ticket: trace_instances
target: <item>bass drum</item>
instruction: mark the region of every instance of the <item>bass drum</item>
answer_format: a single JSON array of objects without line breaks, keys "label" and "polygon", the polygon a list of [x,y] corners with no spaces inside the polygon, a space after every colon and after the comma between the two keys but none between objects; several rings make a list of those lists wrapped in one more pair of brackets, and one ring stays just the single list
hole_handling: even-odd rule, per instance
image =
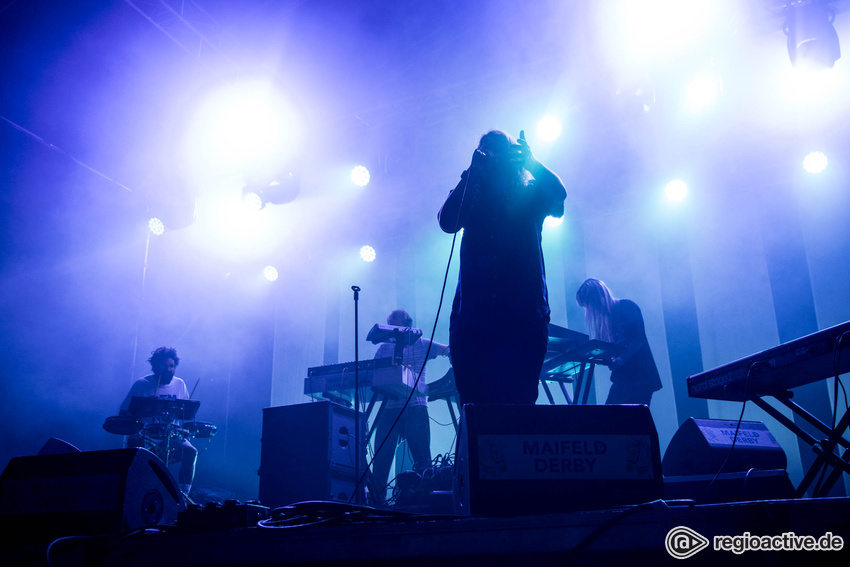
[{"label": "bass drum", "polygon": [[210,438],[214,436],[217,430],[216,426],[212,424],[204,422],[187,422],[183,424],[183,429],[187,430],[192,437],[201,439],[206,438]]}]

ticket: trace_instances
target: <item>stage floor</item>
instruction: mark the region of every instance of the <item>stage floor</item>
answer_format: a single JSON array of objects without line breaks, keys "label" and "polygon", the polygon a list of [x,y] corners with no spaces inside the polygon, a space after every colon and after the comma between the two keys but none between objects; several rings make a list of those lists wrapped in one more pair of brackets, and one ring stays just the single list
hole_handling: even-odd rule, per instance
[{"label": "stage floor", "polygon": [[[190,566],[353,565],[607,565],[617,563],[632,565],[682,564],[687,565],[795,565],[832,563],[847,557],[847,549],[823,551],[733,551],[733,546],[764,544],[765,536],[776,536],[771,541],[785,546],[802,545],[802,535],[827,544],[823,536],[830,533],[832,549],[850,538],[850,498],[827,498],[819,499],[772,500],[698,506],[684,501],[659,501],[626,508],[547,515],[498,518],[431,516],[386,512],[331,503],[303,505],[282,518],[279,514],[255,527],[225,529],[204,522],[153,529],[91,538],[71,538],[55,542],[50,550],[50,565],[102,565],[111,567]],[[3,555],[7,565],[46,565],[46,546],[14,547],[7,541]],[[675,552],[683,554],[698,545],[698,536],[709,540],[706,547],[680,562],[664,547],[669,531],[681,526],[692,529],[691,542],[680,543]],[[744,536],[749,539],[727,540],[727,550],[713,550],[715,536]]]}]

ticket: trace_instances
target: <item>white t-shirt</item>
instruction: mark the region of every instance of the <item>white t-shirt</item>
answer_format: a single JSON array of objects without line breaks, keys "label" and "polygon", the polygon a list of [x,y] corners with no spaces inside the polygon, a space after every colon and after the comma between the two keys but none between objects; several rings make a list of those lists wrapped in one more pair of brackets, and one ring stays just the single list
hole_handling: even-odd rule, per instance
[{"label": "white t-shirt", "polygon": [[156,397],[176,399],[189,399],[188,390],[184,381],[178,377],[173,377],[170,383],[157,385],[156,378],[153,374],[140,379],[135,380],[130,390],[121,405],[122,412],[126,412],[133,397]]},{"label": "white t-shirt", "polygon": [[[189,399],[189,395],[188,390],[184,381],[178,377],[173,377],[169,384],[165,384],[157,385],[155,376],[151,375],[135,380],[130,390],[121,405],[121,413],[125,414],[128,410],[133,397],[156,397],[170,399]],[[156,423],[162,423],[162,420],[152,416],[138,419],[145,426]],[[176,425],[180,424],[181,420],[177,419],[171,422]],[[154,439],[159,436],[153,435]]]}]

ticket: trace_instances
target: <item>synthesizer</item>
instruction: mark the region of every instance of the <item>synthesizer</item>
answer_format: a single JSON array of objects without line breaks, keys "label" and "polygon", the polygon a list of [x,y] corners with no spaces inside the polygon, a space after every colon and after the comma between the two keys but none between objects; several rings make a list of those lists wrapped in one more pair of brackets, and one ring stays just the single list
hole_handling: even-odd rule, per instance
[{"label": "synthesizer", "polygon": [[710,370],[688,377],[687,382],[689,397],[734,401],[743,401],[750,398],[781,393],[796,387],[826,379],[850,371],[850,321],[848,321]]},{"label": "synthesizer", "polygon": [[[358,382],[361,388],[370,388],[390,398],[406,398],[410,393],[415,375],[401,366],[393,366],[391,358],[363,360],[358,366]],[[343,363],[338,365],[310,368],[304,382],[304,394],[316,398],[335,400],[345,400],[349,401],[353,398],[355,375],[353,363]]]}]

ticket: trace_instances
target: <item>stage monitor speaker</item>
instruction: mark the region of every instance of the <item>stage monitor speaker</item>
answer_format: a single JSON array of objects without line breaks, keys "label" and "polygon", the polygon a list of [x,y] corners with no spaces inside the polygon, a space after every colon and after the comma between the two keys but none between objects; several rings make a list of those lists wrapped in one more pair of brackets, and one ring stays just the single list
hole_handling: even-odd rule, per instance
[{"label": "stage monitor speaker", "polygon": [[786,470],[787,461],[785,453],[763,423],[759,422],[741,422],[734,448],[732,446],[738,421],[699,419],[689,418],[680,427],[671,440],[662,460],[662,469],[665,476],[711,475],[717,474],[723,466],[723,473],[745,472],[751,469],[768,470]]},{"label": "stage monitor speaker", "polygon": [[125,449],[19,457],[12,458],[0,477],[0,517],[19,541],[44,541],[62,536],[103,534],[148,526],[176,523],[181,497],[174,478],[160,459],[145,449]]},{"label": "stage monitor speaker", "polygon": [[63,440],[55,438],[51,438],[42,446],[37,455],[67,454],[65,453],[78,453],[82,451],[77,447]]},{"label": "stage monitor speaker", "polygon": [[740,472],[704,475],[672,476],[664,478],[665,500],[692,500],[698,504],[705,504],[790,499],[795,498],[795,490],[785,470],[751,470],[747,472]]},{"label": "stage monitor speaker", "polygon": [[579,510],[597,510],[652,501],[664,497],[657,432],[648,407],[640,405],[587,406],[466,405],[463,410],[455,482],[455,511],[456,515],[503,516],[562,513]]},{"label": "stage monitor speaker", "polygon": [[[264,408],[259,476],[259,499],[262,505],[273,508],[310,500],[329,500],[348,501],[355,489],[355,429],[354,410],[331,402],[322,401],[302,404]],[[365,444],[361,442],[361,475],[368,463],[365,452]],[[361,439],[365,438],[366,428],[365,416],[361,414]]]}]

